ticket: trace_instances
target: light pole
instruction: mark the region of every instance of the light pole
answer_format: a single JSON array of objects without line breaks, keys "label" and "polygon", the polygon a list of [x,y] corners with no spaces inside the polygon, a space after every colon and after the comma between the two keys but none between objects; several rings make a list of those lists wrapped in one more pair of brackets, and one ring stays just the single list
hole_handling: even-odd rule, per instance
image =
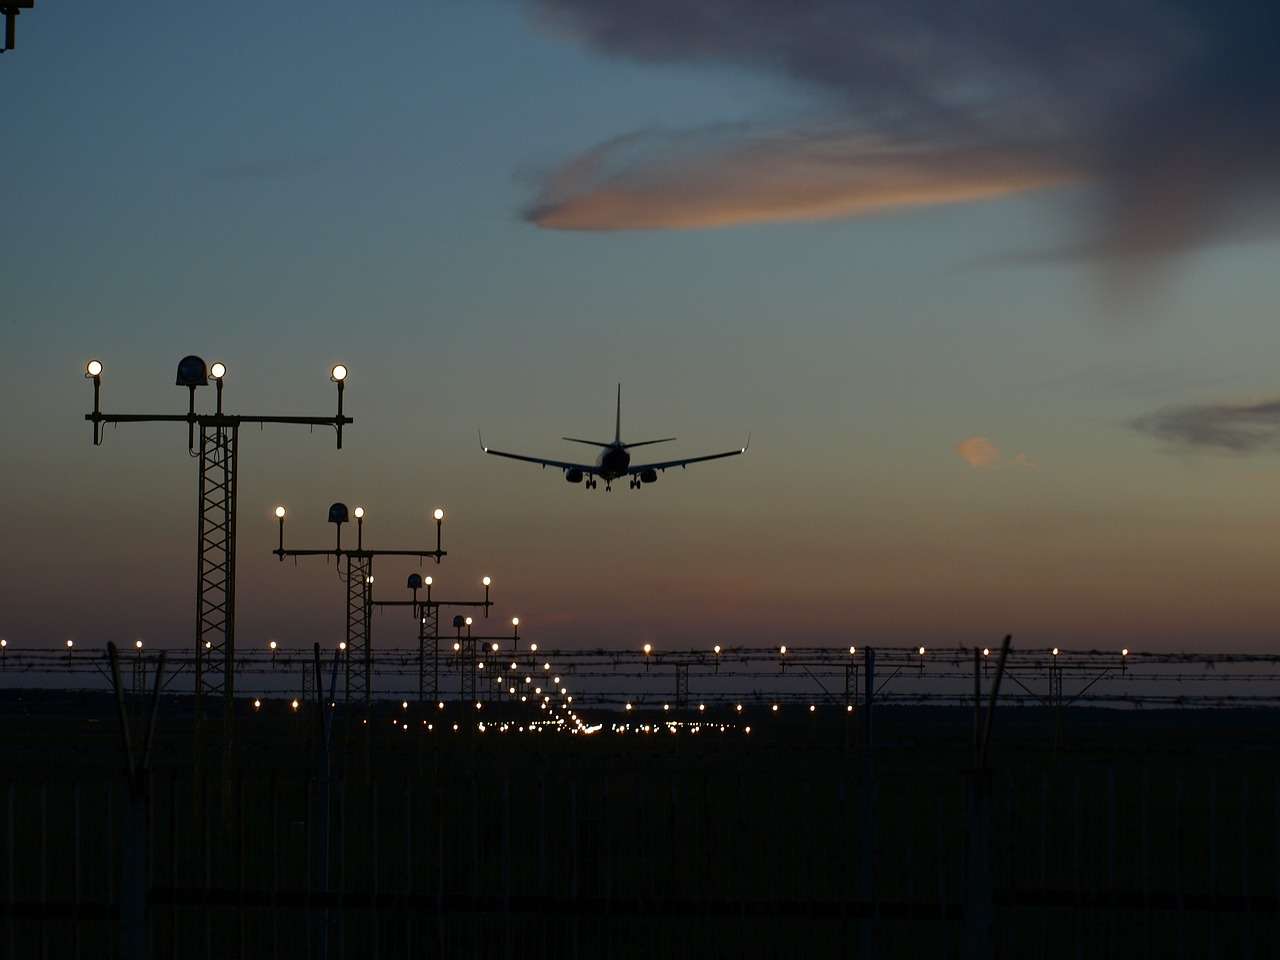
[{"label": "light pole", "polygon": [[[221,360],[208,366],[202,358],[191,354],[179,361],[175,383],[188,391],[188,410],[178,414],[108,414],[101,411],[101,387],[104,364],[95,358],[85,364],[84,376],[93,383],[94,398],[93,411],[84,417],[92,424],[94,446],[102,444],[104,424],[155,422],[185,423],[188,428],[188,450],[199,458],[195,652],[195,685],[198,715],[203,716],[204,696],[221,694],[228,717],[234,696],[235,565],[238,434],[241,424],[285,424],[334,427],[338,450],[342,447],[342,428],[354,421],[343,414],[343,393],[348,371],[343,364],[334,364],[329,373],[337,388],[337,413],[330,417],[310,417],[226,414],[223,410],[223,390],[228,368]],[[196,411],[196,390],[207,385],[212,378],[216,389],[216,410],[211,414]]]},{"label": "light pole", "polygon": [[341,526],[349,521],[351,514],[344,503],[336,502],[329,507],[328,520],[336,526],[335,543],[333,549],[286,549],[284,545],[284,523],[286,512],[282,506],[275,509],[279,527],[279,546],[273,552],[282,562],[287,557],[322,556],[333,557],[340,563],[346,559],[347,612],[346,617],[346,698],[350,701],[353,693],[368,706],[372,698],[373,675],[371,633],[374,582],[373,559],[377,556],[402,556],[415,557],[420,561],[430,556],[438,564],[447,553],[441,545],[444,511],[438,507],[434,512],[437,536],[435,549],[366,549],[363,544],[363,521],[367,511],[362,507],[356,507],[354,513],[357,523],[357,546],[353,549],[342,547]]}]

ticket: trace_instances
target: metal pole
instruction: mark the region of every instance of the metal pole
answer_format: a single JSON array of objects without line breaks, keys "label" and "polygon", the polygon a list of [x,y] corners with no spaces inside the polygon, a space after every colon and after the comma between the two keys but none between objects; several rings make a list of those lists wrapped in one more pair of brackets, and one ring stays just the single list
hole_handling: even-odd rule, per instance
[{"label": "metal pole", "polygon": [[873,746],[873,706],[875,690],[875,650],[868,646],[864,651],[865,670],[864,683],[863,728],[865,747],[869,749]]}]

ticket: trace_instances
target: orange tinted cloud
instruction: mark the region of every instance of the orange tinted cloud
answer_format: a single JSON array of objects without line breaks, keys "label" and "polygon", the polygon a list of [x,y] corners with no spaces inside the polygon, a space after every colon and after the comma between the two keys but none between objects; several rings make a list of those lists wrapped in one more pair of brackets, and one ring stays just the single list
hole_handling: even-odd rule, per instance
[{"label": "orange tinted cloud", "polygon": [[960,441],[955,448],[958,455],[974,468],[986,468],[994,466],[998,463],[1000,456],[999,450],[991,441],[984,437],[975,435]]},{"label": "orange tinted cloud", "polygon": [[539,196],[524,215],[539,227],[570,230],[687,229],[786,221],[805,221],[851,217],[892,209],[971,201],[1060,184],[1071,178],[1063,165],[1043,154],[1017,149],[893,141],[861,132],[819,130],[768,135],[732,128],[689,134],[643,133],[624,136],[600,145],[567,162],[546,179]]}]

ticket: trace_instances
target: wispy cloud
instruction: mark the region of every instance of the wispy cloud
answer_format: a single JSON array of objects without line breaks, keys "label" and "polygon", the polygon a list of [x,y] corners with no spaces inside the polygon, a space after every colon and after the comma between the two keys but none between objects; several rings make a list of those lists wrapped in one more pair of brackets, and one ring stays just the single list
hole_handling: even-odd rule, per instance
[{"label": "wispy cloud", "polygon": [[1135,419],[1131,424],[1135,429],[1178,446],[1193,448],[1205,448],[1240,453],[1280,450],[1280,398],[1253,403],[1241,404],[1206,404],[1169,407]]},{"label": "wispy cloud", "polygon": [[609,56],[645,62],[741,67],[807,85],[829,120],[823,124],[721,126],[684,131],[631,131],[584,151],[549,174],[525,216],[539,226],[566,229],[682,228],[848,216],[895,207],[972,200],[1072,181],[1096,186],[1096,218],[1082,245],[1107,263],[1154,263],[1210,240],[1245,218],[1280,226],[1280,210],[1271,202],[1280,190],[1280,73],[1272,64],[1280,7],[1244,0],[1191,4],[1175,0],[1052,0],[1031,4],[1016,0],[702,0],[525,0],[557,31]]},{"label": "wispy cloud", "polygon": [[998,448],[984,436],[971,436],[959,442],[955,448],[957,454],[973,468],[987,468],[995,466],[1000,456]]},{"label": "wispy cloud", "polygon": [[973,469],[992,469],[1005,466],[1027,469],[1038,469],[1038,464],[1024,452],[1019,452],[1010,458],[1006,458],[995,444],[985,436],[975,435],[964,439],[955,445],[955,452]]},{"label": "wispy cloud", "polygon": [[720,227],[738,224],[848,217],[888,209],[969,201],[1062,183],[1072,177],[1071,172],[1051,157],[1027,155],[1019,146],[891,142],[874,135],[829,126],[766,132],[739,126],[687,132],[651,131],[623,136],[597,146],[549,177],[525,217],[541,226],[560,229],[595,230]]}]

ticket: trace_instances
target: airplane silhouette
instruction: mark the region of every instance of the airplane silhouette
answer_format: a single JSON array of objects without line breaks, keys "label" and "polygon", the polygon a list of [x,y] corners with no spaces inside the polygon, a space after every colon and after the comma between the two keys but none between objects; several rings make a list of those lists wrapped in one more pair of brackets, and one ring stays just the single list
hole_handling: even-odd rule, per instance
[{"label": "airplane silhouette", "polygon": [[627,476],[630,489],[639,489],[642,484],[651,484],[657,481],[658,473],[674,467],[686,467],[690,464],[746,454],[750,438],[743,447],[728,451],[680,459],[632,465],[629,450],[636,447],[673,441],[674,437],[626,443],[622,441],[620,428],[621,388],[619,383],[618,388],[614,441],[605,442],[567,437],[561,439],[603,448],[595,464],[574,463],[495,450],[485,445],[481,436],[480,441],[482,450],[488,454],[562,469],[566,482],[575,484],[585,482],[587,490],[598,487],[598,478],[605,481],[606,491],[610,491],[612,481]]}]

